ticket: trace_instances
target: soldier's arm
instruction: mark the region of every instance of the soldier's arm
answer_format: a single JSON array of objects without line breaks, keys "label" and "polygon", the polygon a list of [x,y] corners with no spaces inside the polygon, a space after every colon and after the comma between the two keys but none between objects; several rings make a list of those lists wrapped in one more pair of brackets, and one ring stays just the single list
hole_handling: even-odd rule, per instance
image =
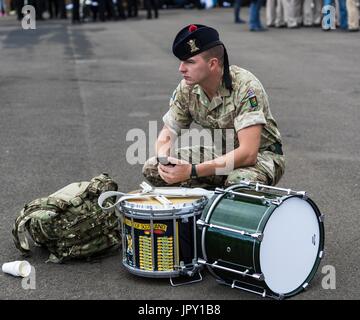
[{"label": "soldier's arm", "polygon": [[240,167],[244,167],[253,166],[256,164],[259,147],[260,147],[261,133],[263,127],[262,123],[257,125],[250,126],[240,130],[237,133],[239,141],[239,147],[232,151],[224,155],[213,160],[204,162],[196,166],[198,176],[201,177],[207,176],[216,175],[216,169],[225,169],[230,171]]},{"label": "soldier's arm", "polygon": [[173,144],[177,137],[176,133],[165,125],[164,125],[161,131],[160,132],[155,145],[155,152],[156,156],[169,156],[170,154],[170,150]]}]

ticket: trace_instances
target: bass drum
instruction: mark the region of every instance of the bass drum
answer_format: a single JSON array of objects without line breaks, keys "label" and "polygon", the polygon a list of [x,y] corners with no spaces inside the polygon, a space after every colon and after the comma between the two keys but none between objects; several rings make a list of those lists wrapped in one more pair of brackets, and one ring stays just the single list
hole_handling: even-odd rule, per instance
[{"label": "bass drum", "polygon": [[220,282],[249,292],[280,299],[292,296],[302,291],[314,277],[323,254],[324,244],[324,231],[323,216],[314,202],[308,198],[305,192],[299,192],[247,182],[243,184],[234,185],[224,190],[218,189],[216,195],[209,201],[197,223],[202,230],[201,243],[203,258],[198,260],[199,264],[207,265],[210,271]]}]

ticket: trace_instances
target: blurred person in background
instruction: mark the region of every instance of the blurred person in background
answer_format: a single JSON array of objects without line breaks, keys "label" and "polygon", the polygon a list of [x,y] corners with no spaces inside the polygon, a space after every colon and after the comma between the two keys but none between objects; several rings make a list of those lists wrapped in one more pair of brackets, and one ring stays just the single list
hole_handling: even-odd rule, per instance
[{"label": "blurred person in background", "polygon": [[267,0],[266,3],[266,25],[269,27],[274,27],[275,25],[276,15],[276,11],[277,3],[280,1],[278,0]]},{"label": "blurred person in background", "polygon": [[104,22],[107,20],[116,19],[116,16],[114,4],[112,0],[98,0],[99,8],[99,15],[100,21]]},{"label": "blurred person in background", "polygon": [[264,3],[265,0],[252,0],[250,4],[249,11],[249,30],[252,31],[264,31],[268,30],[264,28],[261,23],[260,16],[260,12],[261,8]]},{"label": "blurred person in background", "polygon": [[154,16],[157,20],[158,16],[158,0],[144,0],[144,6],[147,12],[147,19],[152,19],[152,10],[154,10]]},{"label": "blurred person in background", "polygon": [[5,10],[5,4],[4,0],[0,0],[0,17],[3,16],[5,16],[6,11]]},{"label": "blurred person in background", "polygon": [[123,4],[123,0],[117,0],[116,2],[117,14],[119,18],[120,19],[125,20],[126,18],[125,12]]},{"label": "blurred person in background", "polygon": [[[235,0],[234,3],[234,9],[235,19],[235,23],[246,23],[246,21],[241,19],[240,16],[240,11],[242,3],[242,0]],[[271,0],[273,1],[275,0]]]},{"label": "blurred person in background", "polygon": [[298,28],[301,26],[302,22],[302,0],[288,0],[287,3],[288,7],[287,26],[289,28]]},{"label": "blurred person in background", "polygon": [[4,0],[5,8],[4,7],[5,11],[5,15],[9,15],[10,13],[10,11],[14,10],[14,6],[12,2],[12,0]]},{"label": "blurred person in background", "polygon": [[355,31],[359,31],[359,8],[357,5],[359,4],[358,0],[346,0],[346,4],[348,15],[348,30],[351,32]]},{"label": "blurred person in background", "polygon": [[81,23],[80,18],[80,1],[78,0],[72,0],[73,5],[72,10],[72,23],[75,24],[79,24]]},{"label": "blurred person in background", "polygon": [[58,6],[58,10],[60,17],[60,19],[67,19],[66,2],[66,0],[57,0]]},{"label": "blurred person in background", "polygon": [[137,0],[127,0],[127,3],[128,17],[137,17],[138,15],[138,7]]},{"label": "blurred person in background", "polygon": [[348,27],[347,22],[347,17],[346,0],[338,0],[338,5],[336,5],[334,0],[324,0],[323,2],[323,6],[328,6],[326,5],[335,6],[335,4],[338,9],[338,15],[340,28],[343,30],[347,30]]},{"label": "blurred person in background", "polygon": [[16,11],[17,19],[17,20],[21,21],[23,17],[22,10],[22,9],[24,5],[24,0],[13,0],[14,6]]},{"label": "blurred person in background", "polygon": [[320,26],[321,22],[321,20],[322,0],[304,0],[303,7],[303,25],[308,27],[313,26]]},{"label": "blurred person in background", "polygon": [[275,27],[279,28],[286,27],[288,12],[288,0],[267,0],[266,7],[266,23],[268,27]]}]

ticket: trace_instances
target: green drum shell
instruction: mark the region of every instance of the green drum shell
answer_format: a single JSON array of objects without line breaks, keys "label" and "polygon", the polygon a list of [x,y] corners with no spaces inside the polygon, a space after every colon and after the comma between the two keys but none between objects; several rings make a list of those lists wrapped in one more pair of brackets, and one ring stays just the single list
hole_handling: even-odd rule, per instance
[{"label": "green drum shell", "polygon": [[[211,226],[203,227],[201,240],[203,257],[208,264],[212,264],[216,261],[221,262],[221,265],[227,268],[238,271],[243,272],[247,270],[251,274],[261,274],[260,257],[261,240],[256,239],[233,231],[231,230],[244,231],[250,234],[263,233],[267,222],[278,205],[270,203],[264,204],[256,200],[235,197],[228,194],[221,194],[213,197],[207,204],[200,219]],[[270,292],[269,296],[279,298],[278,294],[271,291],[265,281],[256,279],[229,271],[209,266],[209,271],[218,279],[231,285],[234,280],[251,285]],[[324,229],[323,224],[320,220],[319,226],[320,230],[320,239],[318,257],[311,272],[304,283],[308,283],[313,278],[320,263],[321,257],[321,253],[324,248]],[[260,194],[245,187],[239,187],[232,190],[253,195],[258,195]],[[302,286],[282,296],[289,297],[298,293],[304,289]],[[318,216],[320,216],[320,211],[312,200],[308,198],[306,199],[313,208]],[[272,194],[266,194],[266,198],[275,200],[279,196]],[[281,199],[286,202],[286,199],[295,196],[286,196]],[[223,228],[213,227],[210,225],[215,225]],[[238,205],[241,200],[241,206]]]}]

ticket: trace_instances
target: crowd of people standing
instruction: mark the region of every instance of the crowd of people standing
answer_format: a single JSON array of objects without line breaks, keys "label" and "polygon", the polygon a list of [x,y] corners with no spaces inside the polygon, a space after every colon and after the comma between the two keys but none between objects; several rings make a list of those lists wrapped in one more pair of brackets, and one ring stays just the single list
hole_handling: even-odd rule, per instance
[{"label": "crowd of people standing", "polygon": [[[323,16],[330,13],[329,6],[333,6],[336,11],[336,23],[342,30],[355,31],[359,31],[359,0],[266,0],[266,26],[280,28],[285,27],[289,28],[310,27],[314,26],[323,27],[324,30],[330,30],[331,28],[324,27],[322,23]],[[267,31],[261,22],[260,17],[260,13],[261,7],[265,4],[265,0],[251,0],[249,11],[249,27],[250,31]],[[234,10],[235,16],[235,23],[245,23],[246,21],[240,17],[240,10],[243,0],[235,0]]]},{"label": "crowd of people standing", "polygon": [[[333,6],[336,10],[336,24],[340,29],[350,31],[359,31],[359,14],[360,0],[228,0],[229,2],[221,0],[173,0],[174,3],[182,3],[185,8],[193,8],[204,9],[206,3],[212,2],[213,6],[234,5],[235,23],[248,23],[250,31],[265,31],[272,27],[279,28],[288,27],[286,28],[313,27],[322,27],[327,30],[332,28],[324,28],[322,23],[324,15],[328,13],[328,6]],[[159,4],[167,2],[160,0],[0,0],[0,16],[5,15],[11,6],[16,11],[17,17],[20,21],[23,17],[22,8],[26,3],[34,6],[36,10],[36,20],[44,20],[44,12],[48,12],[49,18],[68,19],[67,3],[71,5],[71,18],[73,23],[80,23],[84,21],[96,21],[123,20],[134,17],[138,17],[139,7],[146,9],[146,19],[159,18]],[[249,16],[247,21],[240,16],[241,7],[249,3]],[[266,5],[266,28],[260,18],[260,11]]]},{"label": "crowd of people standing", "polygon": [[[94,21],[123,20],[127,18],[138,17],[139,6],[138,0],[73,0],[69,1],[63,0],[0,0],[0,11],[5,15],[11,8],[16,11],[17,17],[19,21],[23,18],[22,9],[25,4],[34,6],[36,14],[36,20],[44,20],[44,13],[47,11],[50,19],[68,19],[68,11],[71,12],[70,16],[73,23],[79,23],[87,19]],[[143,0],[142,3],[146,12],[147,19],[158,18],[158,0]],[[70,10],[67,10],[67,5],[70,5]]]}]

